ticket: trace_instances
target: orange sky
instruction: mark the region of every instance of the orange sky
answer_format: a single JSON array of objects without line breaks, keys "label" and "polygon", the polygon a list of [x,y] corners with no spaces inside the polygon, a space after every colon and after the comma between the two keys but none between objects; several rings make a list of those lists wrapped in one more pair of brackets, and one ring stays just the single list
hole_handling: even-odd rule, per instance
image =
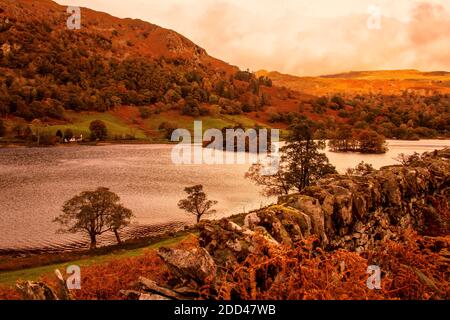
[{"label": "orange sky", "polygon": [[[450,70],[450,0],[430,0],[426,1],[402,0],[201,0],[56,0],[61,4],[80,5],[121,17],[139,18],[176,31],[186,36],[207,50],[209,54],[245,69],[257,70],[262,69],[272,70],[299,75],[321,75],[356,70],[395,69]],[[381,12],[380,29],[368,28],[368,19],[372,17],[368,7],[375,5]],[[376,21],[376,16],[369,21]]]}]

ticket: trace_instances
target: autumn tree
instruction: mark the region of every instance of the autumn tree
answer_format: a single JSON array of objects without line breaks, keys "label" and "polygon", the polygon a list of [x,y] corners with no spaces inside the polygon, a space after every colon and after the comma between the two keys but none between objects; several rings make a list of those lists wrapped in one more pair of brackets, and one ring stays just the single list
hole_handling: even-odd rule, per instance
[{"label": "autumn tree", "polygon": [[108,134],[106,124],[101,120],[95,120],[90,123],[90,127],[89,128],[91,132],[91,139],[94,140],[98,140],[102,141],[106,139]]},{"label": "autumn tree", "polygon": [[188,196],[187,198],[179,201],[178,206],[180,209],[184,210],[188,213],[196,216],[197,223],[199,223],[201,219],[204,215],[214,214],[217,211],[210,209],[219,202],[207,199],[207,195],[203,191],[203,185],[197,185],[192,187],[187,187],[184,189]]},{"label": "autumn tree", "polygon": [[87,234],[90,239],[90,248],[95,250],[97,243],[97,236],[105,233],[111,231],[115,233],[118,241],[120,244],[120,237],[118,237],[118,231],[128,224],[133,215],[131,211],[119,203],[120,197],[107,188],[101,187],[94,191],[85,191],[69,200],[63,205],[62,214],[53,221],[63,225],[59,231],[65,233],[75,233],[82,232]]},{"label": "autumn tree", "polygon": [[385,153],[387,150],[386,143],[386,139],[373,130],[363,130],[356,134],[356,139],[359,145],[358,150],[363,153]]},{"label": "autumn tree", "polygon": [[282,156],[282,161],[286,163],[286,180],[288,185],[300,191],[307,187],[326,175],[336,173],[335,167],[329,163],[329,161],[325,154],[321,152],[327,146],[323,140],[315,141],[313,131],[310,124],[305,121],[299,121],[290,126],[290,133],[285,146],[281,148]]}]

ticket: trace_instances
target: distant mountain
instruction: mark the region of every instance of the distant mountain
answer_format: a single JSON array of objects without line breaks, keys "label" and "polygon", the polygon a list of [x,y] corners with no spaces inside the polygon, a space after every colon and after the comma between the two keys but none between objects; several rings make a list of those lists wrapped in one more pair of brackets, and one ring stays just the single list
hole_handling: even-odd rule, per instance
[{"label": "distant mountain", "polygon": [[442,71],[423,72],[416,70],[396,70],[374,71],[351,71],[351,72],[315,77],[303,77],[262,70],[257,72],[257,75],[270,77],[273,81],[274,85],[283,86],[306,93],[316,95],[333,94],[337,93],[356,94],[378,93],[385,94],[400,94],[405,91],[415,92],[424,95],[431,95],[435,92],[444,93],[450,93],[450,72]]}]

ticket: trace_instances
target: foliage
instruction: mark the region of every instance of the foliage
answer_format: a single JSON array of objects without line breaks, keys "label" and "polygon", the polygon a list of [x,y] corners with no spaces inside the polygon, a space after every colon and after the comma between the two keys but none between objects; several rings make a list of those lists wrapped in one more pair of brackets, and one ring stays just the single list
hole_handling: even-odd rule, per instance
[{"label": "foliage", "polygon": [[91,140],[101,140],[101,141],[106,139],[108,135],[108,133],[106,125],[102,120],[96,120],[92,121],[89,127],[91,134]]},{"label": "foliage", "polygon": [[355,168],[348,168],[346,173],[348,174],[346,175],[362,176],[374,172],[375,170],[372,165],[372,164],[363,162],[362,160]]},{"label": "foliage", "polygon": [[288,185],[300,191],[326,175],[336,173],[335,167],[330,164],[328,159],[325,154],[321,152],[325,147],[325,142],[314,140],[313,131],[310,124],[306,122],[298,122],[290,127],[291,132],[285,146],[281,148],[282,156],[282,161],[286,163],[287,172],[286,177]]},{"label": "foliage", "polygon": [[[229,266],[228,272],[222,275],[219,293],[221,299],[268,300],[362,300],[401,299],[411,300],[448,299],[450,291],[446,263],[433,247],[440,242],[442,247],[450,244],[450,238],[441,238],[437,241],[421,237],[407,230],[403,235],[402,241],[388,241],[383,245],[361,255],[343,250],[327,252],[316,246],[313,238],[306,240],[294,247],[269,247],[261,242],[256,244],[256,250],[241,263]],[[367,269],[368,265],[378,265],[382,271],[382,290],[369,290],[366,284],[368,278]]]},{"label": "foliage", "polygon": [[343,152],[349,152],[347,151],[366,153],[385,153],[387,150],[385,137],[372,130],[356,130],[352,129],[349,125],[344,125],[339,127],[334,136],[333,139],[330,140],[329,145],[332,151]]},{"label": "foliage", "polygon": [[325,154],[321,152],[325,147],[325,141],[316,139],[310,122],[302,121],[298,121],[289,127],[290,131],[286,145],[280,149],[281,155],[277,173],[273,175],[263,175],[264,164],[259,163],[253,164],[245,175],[245,177],[251,180],[258,186],[263,186],[262,194],[266,196],[276,196],[288,194],[293,189],[301,191],[321,178],[327,175],[336,173],[335,167],[330,164],[328,159]]}]

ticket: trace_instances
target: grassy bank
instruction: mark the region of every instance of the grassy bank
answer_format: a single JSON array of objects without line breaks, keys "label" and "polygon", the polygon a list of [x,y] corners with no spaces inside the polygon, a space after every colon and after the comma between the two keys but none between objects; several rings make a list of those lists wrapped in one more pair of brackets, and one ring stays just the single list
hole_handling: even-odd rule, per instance
[{"label": "grassy bank", "polygon": [[[169,247],[174,246],[187,239],[199,235],[196,226],[174,233],[170,233],[155,237],[149,238],[137,239],[126,242],[124,244],[100,248],[93,252],[88,250],[82,251],[75,251],[59,253],[53,253],[37,255],[31,255],[27,257],[14,257],[0,256],[0,285],[13,286],[18,279],[36,280],[43,276],[53,274],[55,269],[65,270],[66,267],[70,265],[86,266],[99,265],[117,260],[142,256],[146,252],[158,249],[162,247]],[[243,225],[246,214],[238,214],[228,217],[228,219],[239,225]]]},{"label": "grassy bank", "polygon": [[[70,265],[77,265],[81,267],[91,266],[97,264],[102,264],[117,260],[141,256],[147,251],[152,250],[156,250],[161,247],[170,247],[175,245],[195,234],[188,232],[181,232],[176,235],[163,237],[153,243],[145,245],[148,241],[142,242],[141,247],[137,243],[131,244],[126,244],[121,247],[113,247],[100,249],[96,252],[77,252],[32,256],[26,259],[35,259],[37,265],[41,263],[44,265],[16,270],[0,272],[0,285],[14,285],[17,280],[36,280],[43,276],[52,274],[57,269],[63,271]],[[4,258],[0,260],[0,266],[6,262]],[[17,259],[18,265],[24,260]],[[59,260],[65,260],[67,261],[54,263]]]}]

